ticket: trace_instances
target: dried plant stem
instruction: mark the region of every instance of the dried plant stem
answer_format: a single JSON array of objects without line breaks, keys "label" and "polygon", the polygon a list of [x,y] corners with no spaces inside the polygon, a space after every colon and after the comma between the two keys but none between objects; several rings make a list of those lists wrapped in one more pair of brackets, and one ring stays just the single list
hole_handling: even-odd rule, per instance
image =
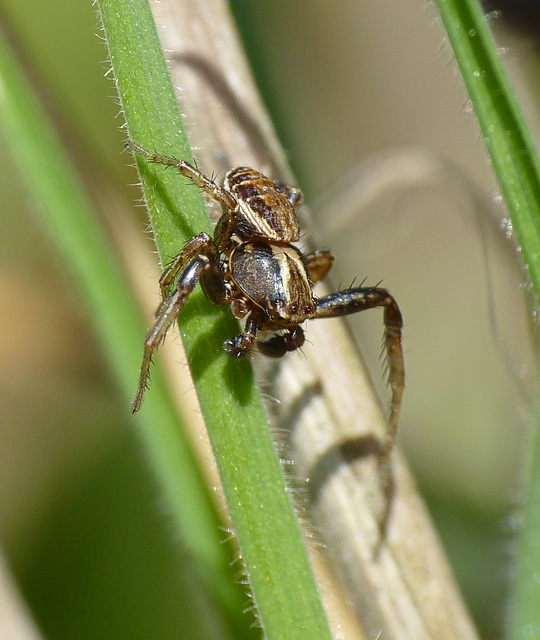
[{"label": "dried plant stem", "polygon": [[[266,391],[279,399],[272,412],[279,426],[288,428],[297,475],[311,478],[312,516],[334,566],[354,604],[367,637],[375,638],[380,631],[385,639],[471,639],[478,638],[464,606],[433,527],[400,454],[393,457],[395,489],[384,538],[380,540],[378,525],[384,501],[380,491],[379,476],[371,445],[385,432],[384,418],[348,332],[341,321],[328,320],[309,323],[309,343],[302,354],[291,355],[260,374]],[[278,178],[294,182],[257,93],[225,4],[220,0],[208,0],[195,3],[176,0],[160,0],[155,12],[164,48],[168,52],[174,82],[183,89],[179,98],[198,162],[205,171],[218,170],[222,175],[231,165],[245,164],[254,166]]]}]

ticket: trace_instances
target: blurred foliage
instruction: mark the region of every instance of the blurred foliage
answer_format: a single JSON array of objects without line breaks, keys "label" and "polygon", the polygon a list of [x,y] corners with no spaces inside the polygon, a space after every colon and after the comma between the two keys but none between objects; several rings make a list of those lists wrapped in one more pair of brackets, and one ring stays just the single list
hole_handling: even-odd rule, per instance
[{"label": "blurred foliage", "polygon": [[[31,214],[33,208],[15,171],[0,172],[3,211],[0,244],[0,284],[3,294],[0,352],[12,375],[0,385],[3,416],[0,479],[0,535],[34,612],[49,638],[145,638],[193,637],[188,598],[204,596],[190,581],[189,564],[178,549],[132,433],[126,429],[125,414],[62,264]],[[424,123],[436,102],[445,102],[437,87],[423,77],[406,81],[402,92],[418,102],[404,104],[396,91],[394,118],[360,95],[362,111],[353,112],[353,99],[332,87],[324,73],[336,73],[335,67],[321,68],[321,87],[297,80],[310,57],[333,52],[319,30],[325,16],[298,4],[288,16],[283,6],[232,2],[260,85],[307,192],[317,195],[367,151],[388,145],[455,137],[445,150],[450,157],[463,142],[455,134],[454,112],[462,112],[463,98],[459,92],[446,120]],[[91,3],[72,1],[0,0],[0,20],[81,172],[94,194],[111,190],[144,226],[145,211],[131,207],[139,192],[127,186],[138,180],[120,155],[123,145],[111,83],[104,77],[106,53]],[[509,455],[509,471],[488,460],[503,475],[516,478],[505,494],[481,498],[471,489],[474,500],[460,486],[441,483],[437,472],[455,465],[451,457],[440,463],[435,451],[441,432],[426,420],[434,435],[423,460],[415,461],[431,508],[463,589],[485,639],[501,637],[510,560],[510,516],[517,484],[515,455]],[[329,95],[352,111],[345,121],[331,117],[331,131],[316,128],[323,109],[331,109]],[[483,178],[490,170],[480,152],[462,160],[470,168],[472,181],[490,191]],[[407,34],[435,52],[441,34],[417,35],[412,27]],[[380,70],[374,72],[381,84],[365,84],[365,92],[385,95],[388,80]],[[394,123],[412,119],[414,113],[418,122],[399,137]],[[466,449],[472,438],[480,448],[486,439],[464,428]],[[349,73],[357,58],[349,51],[340,71]],[[462,457],[458,462],[484,475],[484,467]],[[448,433],[460,426],[460,419],[448,419]],[[304,119],[305,129],[291,119],[292,110]],[[390,128],[383,131],[375,117],[379,112]],[[186,620],[185,636],[175,625],[178,618]],[[473,140],[478,133],[464,125],[465,137]],[[428,132],[422,139],[413,128],[423,124]],[[189,593],[177,569],[184,567]],[[402,428],[412,430],[416,415]],[[421,347],[408,347],[413,358]],[[28,318],[27,303],[33,306],[32,318]],[[400,40],[403,52],[413,48]],[[388,276],[371,270],[370,277]],[[2,148],[6,167],[11,160]],[[282,60],[288,57],[291,64],[285,69]],[[24,243],[18,229],[26,228]],[[421,96],[420,84],[429,89]],[[347,12],[341,7],[336,19]],[[267,29],[260,28],[262,15]]]}]

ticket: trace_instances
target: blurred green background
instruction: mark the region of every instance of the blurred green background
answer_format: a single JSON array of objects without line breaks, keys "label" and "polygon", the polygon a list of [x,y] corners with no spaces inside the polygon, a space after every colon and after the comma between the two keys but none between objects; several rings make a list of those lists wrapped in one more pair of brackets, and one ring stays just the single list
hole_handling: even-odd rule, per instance
[{"label": "blurred green background", "polygon": [[[232,3],[261,89],[313,214],[312,230],[320,246],[332,249],[337,258],[333,282],[347,284],[354,278],[385,282],[405,312],[408,385],[399,439],[415,471],[483,637],[498,638],[502,632],[515,531],[519,524],[517,509],[535,372],[529,301],[512,242],[505,238],[504,213],[482,143],[434,10],[419,0],[403,1],[397,14],[394,2],[237,2]],[[79,297],[10,158],[0,123],[2,228],[0,236],[0,399],[2,407],[0,461],[0,538],[9,561],[47,638],[191,638],[198,622],[184,618],[183,629],[177,627],[189,568],[176,546],[167,515],[135,437],[128,408],[119,399]],[[105,78],[106,54],[92,3],[73,0],[0,0],[0,20],[108,225],[121,224],[127,213],[143,234],[146,224],[129,159],[121,155],[124,137],[112,83]],[[535,37],[506,29],[500,15],[491,22],[534,131],[538,131],[537,90],[527,81],[539,69]],[[358,317],[351,323],[384,400],[387,396],[380,371],[380,318]]]}]

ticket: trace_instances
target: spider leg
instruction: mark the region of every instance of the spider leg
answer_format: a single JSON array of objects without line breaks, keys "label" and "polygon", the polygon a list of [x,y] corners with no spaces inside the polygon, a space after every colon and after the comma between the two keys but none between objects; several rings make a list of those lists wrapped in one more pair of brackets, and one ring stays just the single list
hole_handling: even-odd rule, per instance
[{"label": "spider leg", "polygon": [[310,280],[314,283],[318,282],[324,278],[330,270],[335,260],[334,256],[329,251],[321,250],[317,250],[304,256],[304,260],[309,276]]},{"label": "spider leg", "polygon": [[[160,281],[164,299],[156,313],[156,319],[145,339],[143,357],[140,374],[138,388],[132,407],[133,414],[139,410],[148,381],[152,357],[153,353],[165,338],[167,332],[176,319],[199,280],[207,297],[216,304],[226,304],[229,300],[229,295],[219,265],[219,253],[213,240],[206,234],[202,233],[190,240],[170,267],[164,273]],[[172,292],[168,294],[169,285],[172,280],[183,269]]]},{"label": "spider leg", "polygon": [[133,141],[129,141],[125,145],[133,151],[150,159],[152,162],[175,168],[183,175],[189,179],[198,186],[208,195],[212,197],[223,205],[228,209],[234,209],[237,204],[235,199],[225,190],[213,181],[205,176],[201,171],[194,167],[186,161],[150,152]]},{"label": "spider leg", "polygon": [[212,240],[209,235],[203,232],[190,239],[183,248],[170,265],[165,268],[159,280],[159,283],[163,299],[167,298],[169,294],[169,290],[172,283],[177,277],[182,270],[193,258],[205,251],[207,247],[211,246]]},{"label": "spider leg", "polygon": [[293,351],[299,348],[303,345],[305,340],[302,328],[298,325],[287,329],[283,334],[279,334],[272,337],[266,341],[257,340],[257,333],[263,324],[265,319],[263,315],[259,314],[254,309],[247,318],[243,333],[224,343],[224,347],[227,352],[234,357],[243,357],[257,344],[259,352],[267,356],[278,358],[284,356],[288,352]]},{"label": "spider leg", "polygon": [[255,312],[251,312],[246,321],[244,328],[244,332],[235,336],[233,339],[226,341],[223,345],[226,352],[230,355],[237,358],[245,356],[253,347],[255,343],[257,333],[262,322],[262,317]]},{"label": "spider leg", "polygon": [[208,298],[215,304],[225,304],[229,301],[223,275],[219,266],[220,258],[218,249],[213,239],[207,234],[203,232],[190,239],[172,263],[165,269],[160,278],[159,283],[163,299],[168,298],[170,286],[189,262],[197,256],[204,255],[207,260],[207,264],[201,276],[201,285]]},{"label": "spider leg", "polygon": [[[217,222],[214,233],[217,246],[222,250],[228,246],[235,229],[238,207],[238,202],[228,191],[220,186],[186,161],[150,152],[133,141],[128,141],[126,146],[135,152],[149,158],[152,162],[175,168],[182,174],[198,186],[208,195],[220,203],[224,208],[224,212]],[[175,277],[170,278],[169,285]]]},{"label": "spider leg", "polygon": [[401,312],[395,299],[384,289],[376,287],[370,288],[359,287],[342,291],[320,298],[317,302],[317,310],[314,318],[326,318],[346,315],[381,306],[384,310],[384,321],[385,329],[384,342],[388,359],[389,374],[388,379],[392,395],[387,435],[381,449],[380,460],[385,483],[388,475],[388,459],[395,439],[401,407],[405,384],[405,376],[404,359],[402,343],[402,332],[403,322]]},{"label": "spider leg", "polygon": [[303,329],[299,325],[286,330],[285,333],[276,335],[265,341],[257,341],[258,351],[266,356],[279,358],[283,356],[288,352],[294,351],[302,346],[305,340]]}]

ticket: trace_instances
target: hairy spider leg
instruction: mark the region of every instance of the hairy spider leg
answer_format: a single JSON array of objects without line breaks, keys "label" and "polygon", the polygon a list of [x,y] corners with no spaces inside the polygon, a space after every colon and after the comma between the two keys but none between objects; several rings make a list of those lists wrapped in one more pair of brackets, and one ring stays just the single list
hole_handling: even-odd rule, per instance
[{"label": "hairy spider leg", "polygon": [[224,212],[216,224],[214,235],[215,241],[221,251],[229,246],[231,237],[235,230],[239,203],[228,191],[220,186],[186,161],[150,152],[133,141],[128,141],[127,146],[132,150],[148,158],[153,162],[174,168],[202,189],[208,196],[213,198],[224,207]]},{"label": "hairy spider leg", "polygon": [[213,239],[204,231],[189,240],[173,261],[163,272],[159,280],[160,287],[163,299],[167,298],[172,284],[179,274],[192,259],[201,254],[207,257],[209,261],[208,269],[204,271],[204,276],[201,280],[201,286],[210,300],[216,304],[226,304],[228,300],[223,275],[219,267],[220,257],[219,251]]},{"label": "hairy spider leg", "polygon": [[234,209],[237,203],[234,197],[212,180],[208,178],[200,171],[186,161],[150,152],[133,141],[128,141],[126,145],[132,150],[150,159],[152,162],[175,168],[183,175],[189,179],[198,186],[206,193],[218,201],[228,209]]},{"label": "hairy spider leg", "polygon": [[386,437],[381,449],[380,458],[383,480],[386,485],[389,481],[388,459],[392,448],[397,430],[405,384],[405,376],[404,357],[402,343],[402,332],[403,322],[401,313],[398,305],[394,298],[384,289],[375,287],[371,288],[360,287],[341,291],[326,296],[317,300],[317,310],[314,318],[328,318],[346,315],[377,307],[383,307],[385,331],[384,340],[388,361],[389,372],[388,379],[392,395],[390,412]]},{"label": "hairy spider leg", "polygon": [[[215,304],[226,304],[231,301],[219,264],[219,252],[212,238],[208,234],[202,233],[190,240],[172,264],[163,274],[160,283],[164,299],[156,313],[156,320],[145,338],[143,358],[139,380],[138,390],[132,406],[133,413],[139,410],[148,381],[153,352],[165,338],[167,332],[178,316],[184,306],[187,299],[199,281],[207,297]],[[174,288],[169,296],[168,291],[169,286],[180,272]]]}]

